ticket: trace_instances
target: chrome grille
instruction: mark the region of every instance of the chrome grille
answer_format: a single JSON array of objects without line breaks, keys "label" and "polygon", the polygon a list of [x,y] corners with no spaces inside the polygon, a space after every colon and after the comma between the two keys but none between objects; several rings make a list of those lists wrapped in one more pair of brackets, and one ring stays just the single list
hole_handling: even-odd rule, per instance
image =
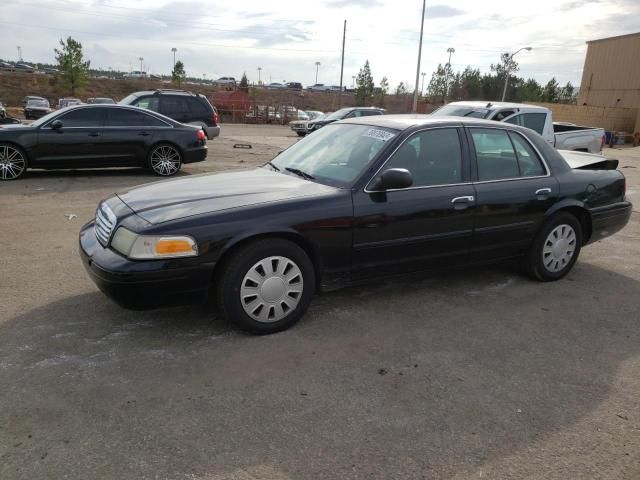
[{"label": "chrome grille", "polygon": [[104,203],[101,203],[96,211],[95,222],[95,233],[98,240],[103,246],[107,245],[109,241],[117,220],[116,216],[108,206]]}]

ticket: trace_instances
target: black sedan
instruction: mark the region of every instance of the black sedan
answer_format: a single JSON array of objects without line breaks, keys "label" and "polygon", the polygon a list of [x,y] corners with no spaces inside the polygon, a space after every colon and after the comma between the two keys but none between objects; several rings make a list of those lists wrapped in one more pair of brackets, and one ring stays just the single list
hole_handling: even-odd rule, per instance
[{"label": "black sedan", "polygon": [[179,171],[183,163],[199,162],[206,158],[207,150],[205,132],[199,127],[181,124],[165,116],[136,107],[113,105],[81,105],[58,110],[26,126],[22,125],[8,125],[0,128],[0,180],[12,180],[20,178],[28,168],[59,169],[118,167],[147,167],[160,176],[171,176]]},{"label": "black sedan", "polygon": [[540,281],[558,280],[568,273],[576,261],[582,247],[617,232],[627,224],[633,207],[625,197],[625,178],[616,168],[618,162],[599,156],[569,152],[569,162],[531,129],[481,120],[401,115],[360,118],[334,123],[301,140],[259,169],[206,175],[147,185],[122,192],[100,203],[95,218],[80,230],[80,251],[86,269],[101,290],[124,307],[138,308],[205,300],[212,295],[222,315],[248,331],[264,334],[288,328],[304,314],[316,289],[327,290],[371,278],[435,268],[521,257],[529,273]]}]

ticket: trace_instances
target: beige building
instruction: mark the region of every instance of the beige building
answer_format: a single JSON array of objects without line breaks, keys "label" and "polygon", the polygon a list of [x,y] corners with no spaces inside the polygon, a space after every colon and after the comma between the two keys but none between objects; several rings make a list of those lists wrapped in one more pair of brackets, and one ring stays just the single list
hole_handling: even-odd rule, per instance
[{"label": "beige building", "polygon": [[589,41],[587,51],[577,104],[600,107],[640,108],[640,32],[631,34]]}]

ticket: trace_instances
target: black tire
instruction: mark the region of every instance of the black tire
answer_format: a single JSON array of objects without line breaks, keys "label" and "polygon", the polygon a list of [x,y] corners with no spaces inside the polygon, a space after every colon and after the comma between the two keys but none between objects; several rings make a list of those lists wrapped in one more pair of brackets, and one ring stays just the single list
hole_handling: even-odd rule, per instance
[{"label": "black tire", "polygon": [[[182,167],[182,154],[176,146],[169,143],[160,143],[151,147],[147,156],[147,167],[155,174],[162,177],[169,177],[174,175],[179,172]],[[166,158],[166,160],[162,160],[161,158]]]},{"label": "black tire", "polygon": [[[235,252],[232,257],[223,263],[216,277],[216,303],[222,318],[233,323],[241,329],[254,334],[263,335],[282,331],[294,325],[307,311],[315,290],[315,273],[313,264],[304,250],[292,242],[282,239],[273,238],[255,241],[244,246]],[[255,287],[249,284],[251,281],[248,276],[255,273],[254,267],[259,263],[275,257],[283,258],[299,269],[301,280],[290,279],[288,284],[295,285],[295,280],[300,282],[297,287],[301,292],[299,297],[284,297],[289,294],[284,276],[288,272],[284,270],[281,278],[283,291],[282,296],[271,302],[262,298],[266,280],[261,286],[256,283]],[[276,304],[280,303],[279,309],[285,311],[281,305],[292,299],[298,303],[281,317],[260,321],[250,316],[247,312],[255,302],[264,304],[265,312],[276,308]],[[243,282],[260,294],[260,298],[252,299],[246,294],[243,301]],[[269,280],[279,275],[274,273],[271,278],[266,271],[263,278]],[[258,308],[253,315],[262,314],[262,308]],[[292,267],[291,272],[296,273]]]},{"label": "black tire", "polygon": [[[537,234],[524,261],[527,272],[534,278],[540,281],[554,281],[563,278],[573,267],[579,256],[583,237],[581,224],[575,216],[567,212],[559,212],[549,219],[542,227]],[[566,256],[572,245],[573,251],[570,257]],[[555,250],[553,244],[561,239],[564,243],[556,243],[557,247]],[[553,237],[553,232],[557,232],[558,237]],[[575,237],[571,240],[571,229]],[[562,239],[565,234],[567,239]]]},{"label": "black tire", "polygon": [[299,137],[303,137],[306,136],[306,132],[297,132],[297,134]]},{"label": "black tire", "polygon": [[17,180],[23,177],[27,170],[28,166],[28,158],[24,151],[16,145],[8,143],[0,143],[0,181],[8,181]]}]

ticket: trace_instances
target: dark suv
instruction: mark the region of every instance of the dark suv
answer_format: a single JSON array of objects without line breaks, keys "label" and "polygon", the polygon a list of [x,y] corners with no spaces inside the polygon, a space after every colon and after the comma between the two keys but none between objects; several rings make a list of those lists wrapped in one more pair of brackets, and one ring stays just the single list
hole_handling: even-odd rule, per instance
[{"label": "dark suv", "polygon": [[125,105],[130,105],[148,109],[165,115],[181,123],[201,126],[206,133],[208,139],[212,139],[220,135],[217,110],[213,107],[205,96],[182,90],[161,89],[153,91],[143,91],[132,93],[118,103]]},{"label": "dark suv", "polygon": [[321,117],[315,120],[312,120],[307,123],[307,133],[310,133],[330,123],[340,120],[365,116],[381,115],[385,114],[385,110],[381,108],[371,107],[351,107],[349,108],[344,108],[330,114]]}]

